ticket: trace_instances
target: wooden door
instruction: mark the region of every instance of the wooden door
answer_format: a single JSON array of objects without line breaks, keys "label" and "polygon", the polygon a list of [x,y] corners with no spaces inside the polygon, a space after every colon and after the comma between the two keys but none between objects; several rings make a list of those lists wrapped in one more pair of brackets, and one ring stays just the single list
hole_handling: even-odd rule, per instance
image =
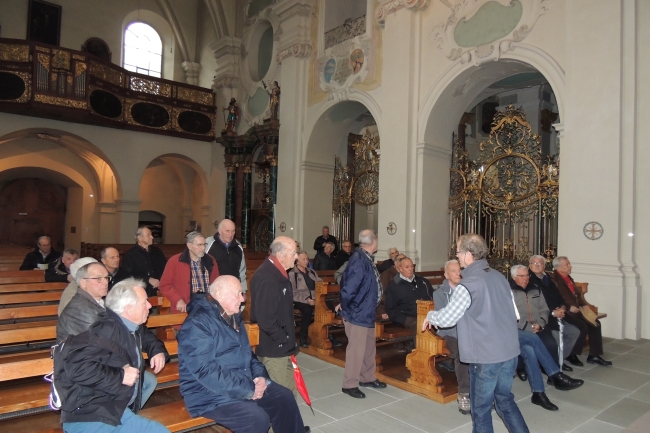
[{"label": "wooden door", "polygon": [[0,243],[11,243],[33,247],[36,243],[39,236],[46,235],[51,236],[53,248],[62,251],[64,244],[64,230],[67,194],[67,189],[63,186],[39,179],[18,179],[7,184],[0,192]]}]

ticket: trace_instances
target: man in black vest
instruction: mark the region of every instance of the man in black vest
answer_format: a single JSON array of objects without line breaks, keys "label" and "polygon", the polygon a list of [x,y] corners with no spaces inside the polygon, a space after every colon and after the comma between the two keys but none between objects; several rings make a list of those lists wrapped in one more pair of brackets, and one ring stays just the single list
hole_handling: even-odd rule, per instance
[{"label": "man in black vest", "polygon": [[213,238],[206,239],[206,252],[214,258],[217,263],[219,271],[219,275],[230,275],[239,279],[242,286],[243,293],[246,293],[247,289],[246,272],[247,272],[243,248],[239,242],[235,239],[236,227],[233,221],[225,219],[218,224],[217,231]]},{"label": "man in black vest", "polygon": [[160,249],[153,245],[153,236],[151,231],[147,226],[137,228],[135,236],[136,240],[136,244],[124,254],[122,266],[126,276],[143,280],[146,284],[147,296],[156,296],[162,275],[167,261],[163,253]]}]

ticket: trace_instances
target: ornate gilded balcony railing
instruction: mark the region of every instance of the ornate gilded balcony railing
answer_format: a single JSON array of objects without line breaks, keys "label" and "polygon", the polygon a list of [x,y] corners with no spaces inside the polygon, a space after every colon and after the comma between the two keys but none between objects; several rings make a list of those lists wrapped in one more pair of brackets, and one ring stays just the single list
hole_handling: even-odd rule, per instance
[{"label": "ornate gilded balcony railing", "polygon": [[208,89],[134,73],[86,53],[49,45],[14,39],[0,39],[0,111],[124,129],[130,129],[205,141],[214,141],[215,105],[215,95]]}]

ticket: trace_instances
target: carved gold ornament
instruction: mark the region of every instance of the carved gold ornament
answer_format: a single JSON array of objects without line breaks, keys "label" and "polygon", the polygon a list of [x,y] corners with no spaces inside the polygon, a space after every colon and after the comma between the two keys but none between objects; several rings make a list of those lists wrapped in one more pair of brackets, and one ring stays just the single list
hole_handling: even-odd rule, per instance
[{"label": "carved gold ornament", "polygon": [[0,44],[0,60],[4,61],[27,62],[29,61],[29,45]]}]

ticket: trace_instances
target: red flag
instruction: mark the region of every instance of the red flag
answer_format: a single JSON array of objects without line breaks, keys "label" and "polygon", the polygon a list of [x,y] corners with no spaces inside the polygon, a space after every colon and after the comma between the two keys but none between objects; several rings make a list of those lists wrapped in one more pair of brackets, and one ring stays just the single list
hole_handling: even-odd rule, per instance
[{"label": "red flag", "polygon": [[294,372],[294,376],[296,387],[298,391],[312,411],[313,414],[315,415],[312,407],[307,388],[304,381],[302,374],[296,360],[295,355],[291,355],[291,360]]}]

